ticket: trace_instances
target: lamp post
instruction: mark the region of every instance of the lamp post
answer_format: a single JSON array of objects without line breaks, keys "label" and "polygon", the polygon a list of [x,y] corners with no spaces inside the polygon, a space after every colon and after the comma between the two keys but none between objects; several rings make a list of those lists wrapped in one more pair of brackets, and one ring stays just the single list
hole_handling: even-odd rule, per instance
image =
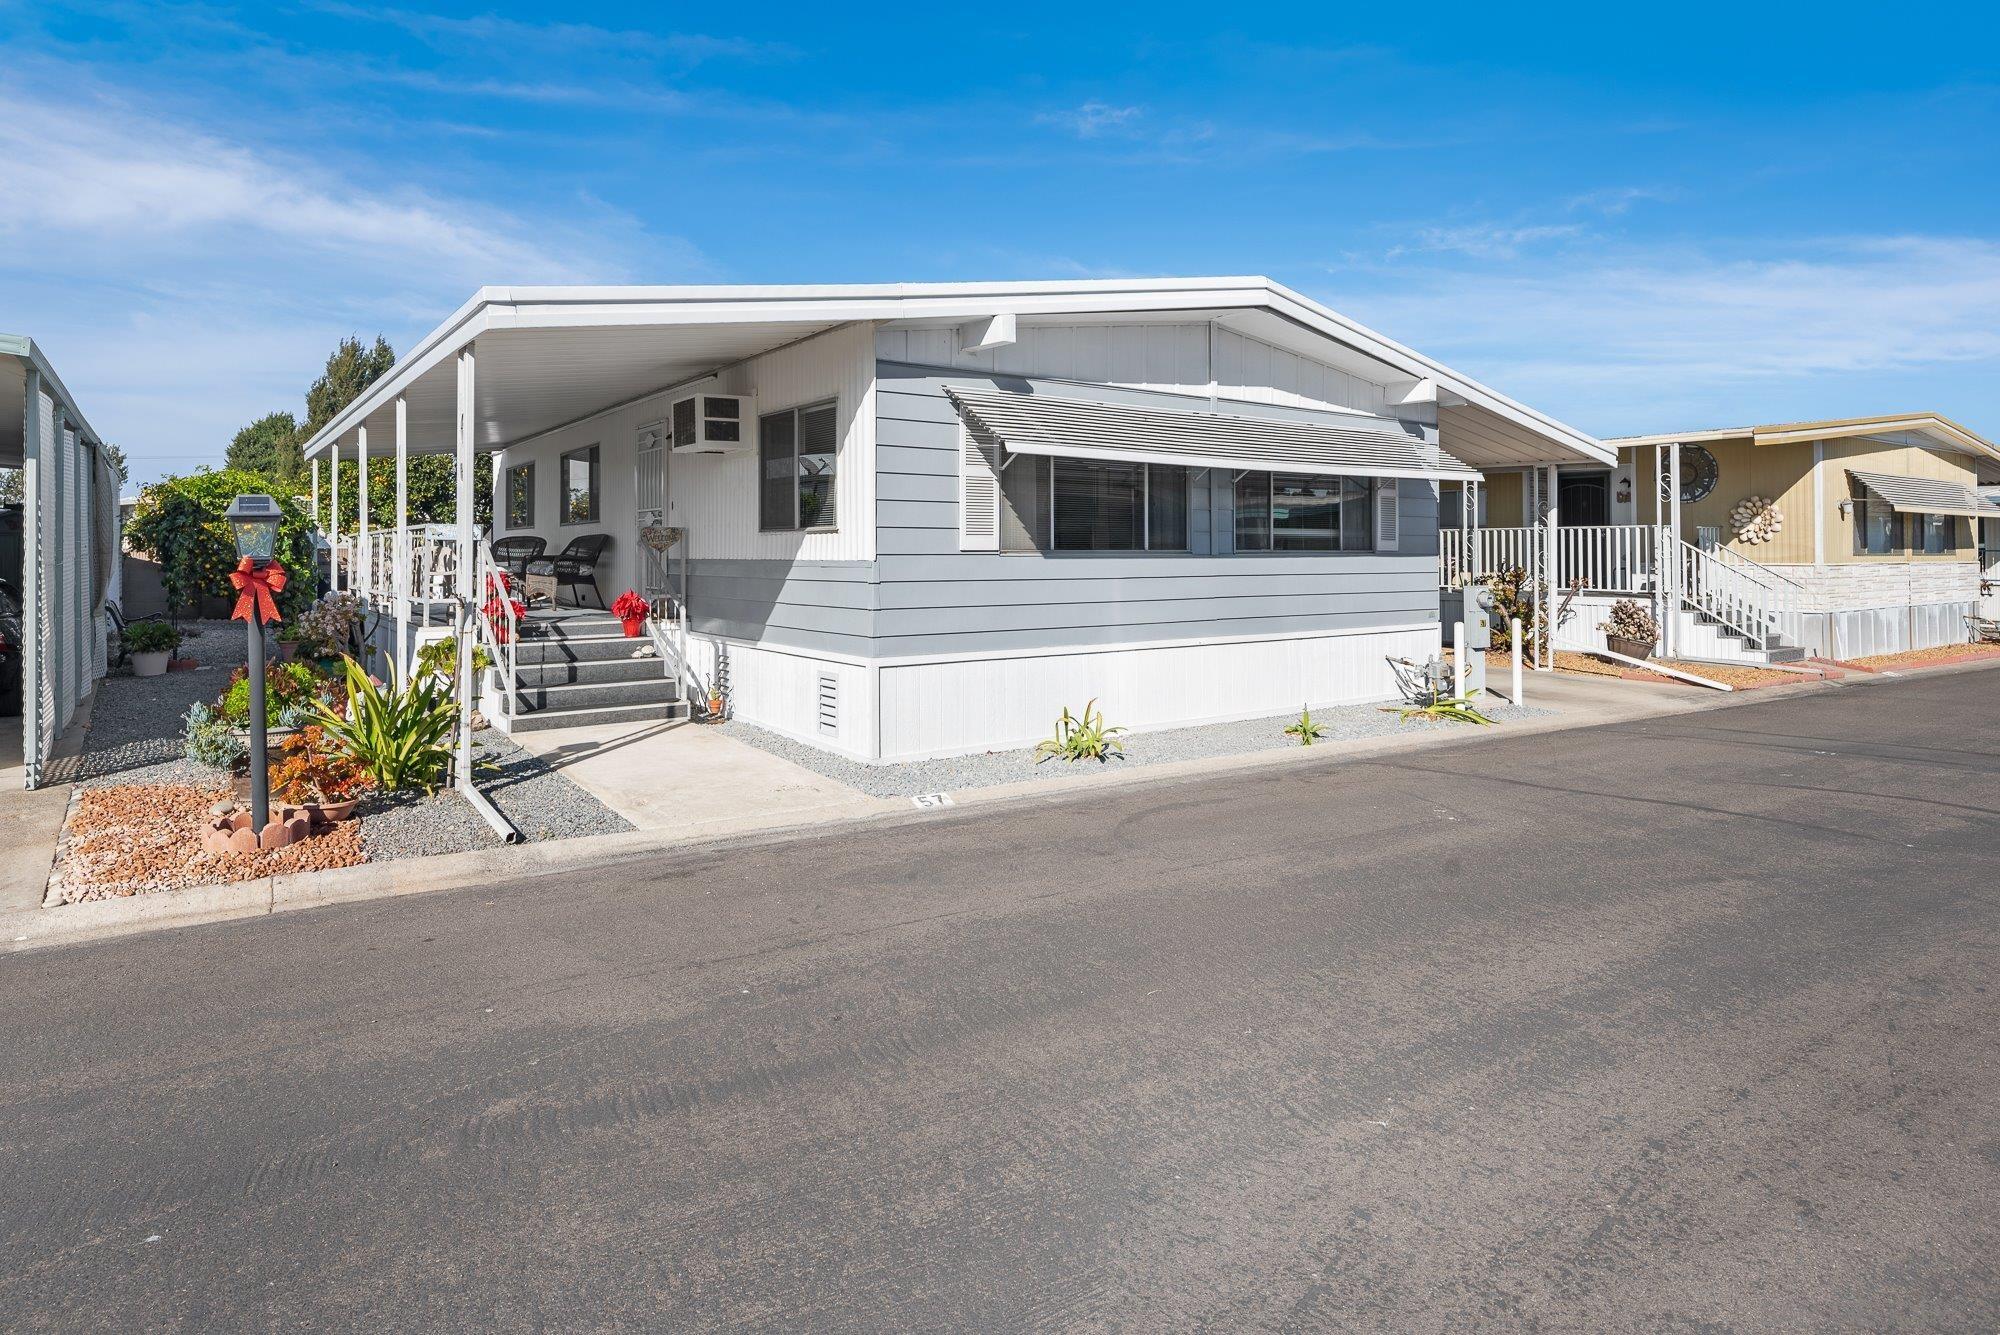
[{"label": "lamp post", "polygon": [[[239,602],[238,615],[242,615],[247,601],[250,764],[252,828],[261,836],[269,820],[263,616],[254,590],[245,590],[252,595]],[[281,511],[270,495],[244,494],[236,497],[226,513],[241,563],[260,573],[272,564]],[[239,579],[239,590],[246,587]]]}]

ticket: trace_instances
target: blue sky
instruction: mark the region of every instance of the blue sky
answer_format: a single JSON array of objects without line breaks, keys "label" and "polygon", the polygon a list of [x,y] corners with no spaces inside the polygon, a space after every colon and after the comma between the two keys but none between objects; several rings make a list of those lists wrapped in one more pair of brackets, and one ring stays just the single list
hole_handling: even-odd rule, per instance
[{"label": "blue sky", "polygon": [[1604,434],[1932,407],[2000,437],[2000,25],[1986,8],[1584,7],[1176,6],[627,6],[390,8],[343,4],[73,5],[0,1],[0,328],[37,337],[101,431],[128,448],[139,481],[215,459],[236,427],[267,410],[292,407],[338,336],[381,332],[402,349],[484,283],[878,281],[1263,272],[1585,429]]}]

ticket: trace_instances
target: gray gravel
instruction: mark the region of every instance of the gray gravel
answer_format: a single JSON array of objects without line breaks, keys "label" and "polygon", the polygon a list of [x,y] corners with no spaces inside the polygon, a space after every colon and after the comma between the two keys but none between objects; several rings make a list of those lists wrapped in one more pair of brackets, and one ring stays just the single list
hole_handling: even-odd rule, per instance
[{"label": "gray gravel", "polygon": [[[1120,736],[1125,757],[1104,762],[1050,760],[1036,765],[1032,748],[875,766],[847,759],[741,721],[730,719],[721,725],[726,734],[874,796],[894,797],[972,789],[1032,779],[1054,780],[1139,766],[1245,754],[1298,747],[1299,742],[1282,731],[1298,717],[1293,714]],[[1325,730],[1316,747],[1382,736],[1414,728],[1467,728],[1475,725],[1440,722],[1404,722],[1378,705],[1365,704],[1313,710],[1313,719]],[[1531,706],[1522,709],[1497,701],[1484,709],[1499,722],[1552,715],[1554,711]]]},{"label": "gray gravel", "polygon": [[[203,664],[197,669],[141,679],[120,671],[99,686],[82,752],[57,777],[86,786],[174,783],[213,786],[228,782],[225,773],[184,758],[181,721],[191,704],[214,700],[247,656],[247,638],[241,623],[209,621],[182,624],[187,637],[180,654]],[[629,824],[572,781],[490,728],[475,735],[480,786],[531,842],[630,830]],[[364,849],[373,861],[494,847],[497,838],[476,811],[455,792],[443,791],[428,797],[420,792],[369,795],[361,809]]]}]

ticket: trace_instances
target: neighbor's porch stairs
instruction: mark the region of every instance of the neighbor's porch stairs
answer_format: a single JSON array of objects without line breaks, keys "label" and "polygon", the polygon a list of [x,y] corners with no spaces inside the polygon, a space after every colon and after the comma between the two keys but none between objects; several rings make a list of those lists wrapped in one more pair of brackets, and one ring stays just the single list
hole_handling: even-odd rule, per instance
[{"label": "neighbor's porch stairs", "polygon": [[[1673,653],[1690,658],[1767,664],[1799,661],[1806,656],[1803,631],[1804,588],[1776,572],[1721,548],[1702,548],[1650,525],[1614,525],[1555,529],[1556,586],[1565,590],[1581,579],[1583,593],[1647,599],[1661,615],[1660,602],[1671,602]],[[1470,546],[1462,529],[1440,532],[1440,584],[1448,589],[1511,567],[1540,571],[1547,556],[1548,530],[1535,527],[1472,530]]]}]

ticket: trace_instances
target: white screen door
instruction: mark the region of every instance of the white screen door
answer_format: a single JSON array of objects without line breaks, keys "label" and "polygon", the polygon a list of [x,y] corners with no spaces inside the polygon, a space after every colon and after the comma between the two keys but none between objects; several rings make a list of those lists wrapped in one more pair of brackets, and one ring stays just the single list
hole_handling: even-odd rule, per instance
[{"label": "white screen door", "polygon": [[667,605],[671,591],[667,566],[668,555],[654,550],[643,538],[648,527],[664,527],[666,520],[669,452],[666,447],[666,427],[663,422],[639,427],[636,445],[636,515],[635,548],[640,554],[641,595],[657,607]]}]

